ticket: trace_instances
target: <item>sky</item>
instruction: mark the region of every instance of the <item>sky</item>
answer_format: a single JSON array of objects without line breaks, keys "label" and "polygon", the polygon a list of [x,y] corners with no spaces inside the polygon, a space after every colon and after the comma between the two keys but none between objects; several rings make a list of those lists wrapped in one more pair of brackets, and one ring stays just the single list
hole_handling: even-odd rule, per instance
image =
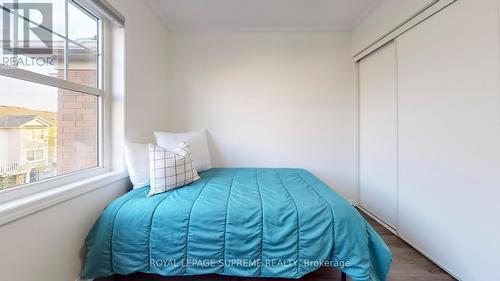
[{"label": "sky", "polygon": [[57,110],[57,88],[36,84],[2,76],[0,76],[0,105],[14,106],[27,108],[35,110],[49,111],[56,112]]}]

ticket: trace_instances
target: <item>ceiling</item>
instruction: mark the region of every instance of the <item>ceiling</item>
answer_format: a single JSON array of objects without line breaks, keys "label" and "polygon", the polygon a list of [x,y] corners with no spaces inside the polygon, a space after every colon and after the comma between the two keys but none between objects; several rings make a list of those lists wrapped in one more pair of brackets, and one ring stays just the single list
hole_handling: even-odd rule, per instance
[{"label": "ceiling", "polygon": [[188,31],[351,31],[371,12],[384,0],[148,0],[149,3],[171,30]]}]

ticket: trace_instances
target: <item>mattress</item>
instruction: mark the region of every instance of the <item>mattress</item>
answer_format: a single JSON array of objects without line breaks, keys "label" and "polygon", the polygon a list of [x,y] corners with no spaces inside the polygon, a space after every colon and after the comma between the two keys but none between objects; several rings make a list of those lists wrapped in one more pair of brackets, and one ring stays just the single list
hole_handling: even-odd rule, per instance
[{"label": "mattress", "polygon": [[350,204],[307,170],[298,169],[225,168],[209,170],[200,174],[201,179],[189,185],[147,198],[149,187],[135,189],[116,199],[107,206],[91,229],[86,239],[86,258],[81,278],[88,279],[117,274],[129,274],[137,272],[174,276],[209,274],[261,277],[298,278],[323,266],[336,267],[357,281],[367,280],[378,281],[386,279],[391,261],[391,253],[386,245],[372,228]]}]

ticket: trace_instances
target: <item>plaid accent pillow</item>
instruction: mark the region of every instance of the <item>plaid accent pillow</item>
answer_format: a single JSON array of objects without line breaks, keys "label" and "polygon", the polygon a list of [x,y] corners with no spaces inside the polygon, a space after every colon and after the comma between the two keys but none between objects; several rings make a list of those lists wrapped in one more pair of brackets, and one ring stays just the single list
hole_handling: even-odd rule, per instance
[{"label": "plaid accent pillow", "polygon": [[182,141],[172,152],[166,149],[157,145],[149,144],[150,168],[150,190],[147,197],[192,183],[200,178],[194,166],[189,145]]}]

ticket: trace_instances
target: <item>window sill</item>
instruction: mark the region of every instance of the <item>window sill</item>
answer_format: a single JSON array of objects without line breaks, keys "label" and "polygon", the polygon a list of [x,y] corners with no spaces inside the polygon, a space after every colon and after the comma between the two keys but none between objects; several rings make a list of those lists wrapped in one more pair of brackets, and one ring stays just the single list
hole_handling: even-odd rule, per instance
[{"label": "window sill", "polygon": [[16,220],[46,208],[53,206],[70,199],[77,197],[81,195],[117,181],[128,177],[125,171],[112,171],[94,177],[41,192],[19,199],[13,201],[0,204],[0,226]]}]

